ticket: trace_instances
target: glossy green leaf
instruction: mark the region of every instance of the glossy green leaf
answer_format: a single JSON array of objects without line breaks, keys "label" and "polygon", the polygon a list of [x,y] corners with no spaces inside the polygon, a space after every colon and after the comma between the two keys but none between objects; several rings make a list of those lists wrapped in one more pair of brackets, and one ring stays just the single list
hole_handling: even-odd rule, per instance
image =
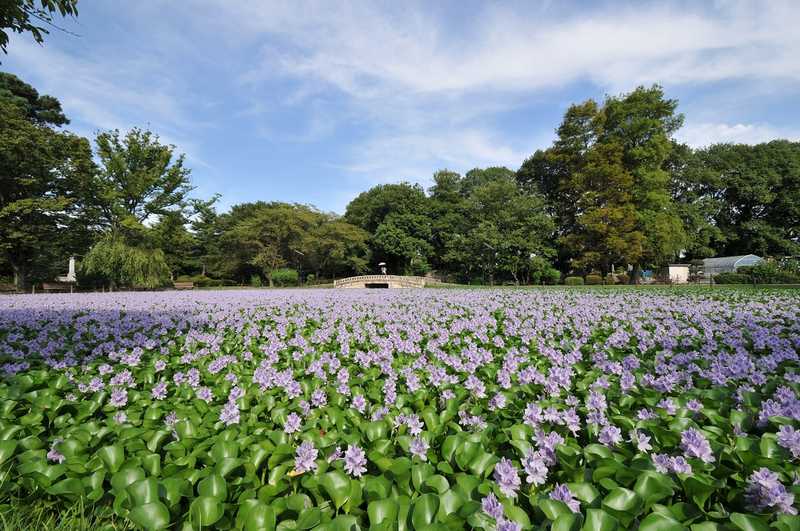
[{"label": "glossy green leaf", "polygon": [[639,531],[685,531],[687,528],[678,521],[666,515],[658,513],[652,513],[648,515],[640,522]]},{"label": "glossy green leaf", "polygon": [[147,530],[155,530],[166,529],[170,524],[170,515],[169,511],[165,505],[157,500],[153,502],[136,506],[131,511],[129,515],[130,520],[138,526]]}]

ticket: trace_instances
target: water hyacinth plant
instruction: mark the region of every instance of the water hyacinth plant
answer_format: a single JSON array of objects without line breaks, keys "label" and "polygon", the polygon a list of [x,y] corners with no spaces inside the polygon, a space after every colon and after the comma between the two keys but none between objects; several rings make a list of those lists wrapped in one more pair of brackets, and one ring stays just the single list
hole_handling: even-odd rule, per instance
[{"label": "water hyacinth plant", "polygon": [[80,500],[97,511],[146,529],[454,529],[655,530],[798,529],[800,430],[800,296],[789,291],[683,290],[657,290],[351,290],[240,291],[53,295],[0,297],[0,458],[3,504],[38,498],[66,507]]}]

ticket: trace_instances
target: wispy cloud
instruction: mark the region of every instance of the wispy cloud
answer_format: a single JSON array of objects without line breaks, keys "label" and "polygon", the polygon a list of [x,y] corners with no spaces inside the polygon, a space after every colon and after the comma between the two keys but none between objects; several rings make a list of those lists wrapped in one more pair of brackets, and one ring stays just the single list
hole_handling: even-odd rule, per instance
[{"label": "wispy cloud", "polygon": [[687,123],[676,136],[679,140],[694,147],[703,147],[717,143],[733,143],[754,144],[777,139],[783,139],[795,141],[800,141],[800,129],[790,129],[778,128],[765,124],[747,124],[739,123],[735,124],[719,123]]}]

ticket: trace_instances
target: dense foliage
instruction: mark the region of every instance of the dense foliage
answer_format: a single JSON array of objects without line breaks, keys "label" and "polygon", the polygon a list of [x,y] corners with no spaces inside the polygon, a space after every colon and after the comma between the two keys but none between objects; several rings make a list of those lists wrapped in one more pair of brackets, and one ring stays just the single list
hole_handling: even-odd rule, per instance
[{"label": "dense foliage", "polygon": [[433,290],[386,292],[315,291],[226,292],[7,297],[0,300],[0,353],[4,375],[0,388],[0,462],[5,477],[0,490],[5,500],[31,496],[65,506],[82,497],[100,514],[115,514],[150,529],[188,525],[224,529],[354,529],[516,529],[549,526],[553,529],[717,530],[796,529],[800,404],[800,298],[791,292],[735,291],[588,291],[578,288],[531,291]]}]

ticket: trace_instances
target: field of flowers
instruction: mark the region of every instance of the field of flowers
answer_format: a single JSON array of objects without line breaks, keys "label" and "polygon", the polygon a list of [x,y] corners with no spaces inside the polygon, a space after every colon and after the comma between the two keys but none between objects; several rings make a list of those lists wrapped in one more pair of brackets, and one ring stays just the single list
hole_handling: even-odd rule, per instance
[{"label": "field of flowers", "polygon": [[68,506],[82,498],[100,514],[116,515],[146,529],[425,529],[682,530],[799,530],[800,456],[800,292],[556,289],[531,290],[351,290],[235,291],[16,296],[0,297],[0,493],[3,503],[44,498]]}]

